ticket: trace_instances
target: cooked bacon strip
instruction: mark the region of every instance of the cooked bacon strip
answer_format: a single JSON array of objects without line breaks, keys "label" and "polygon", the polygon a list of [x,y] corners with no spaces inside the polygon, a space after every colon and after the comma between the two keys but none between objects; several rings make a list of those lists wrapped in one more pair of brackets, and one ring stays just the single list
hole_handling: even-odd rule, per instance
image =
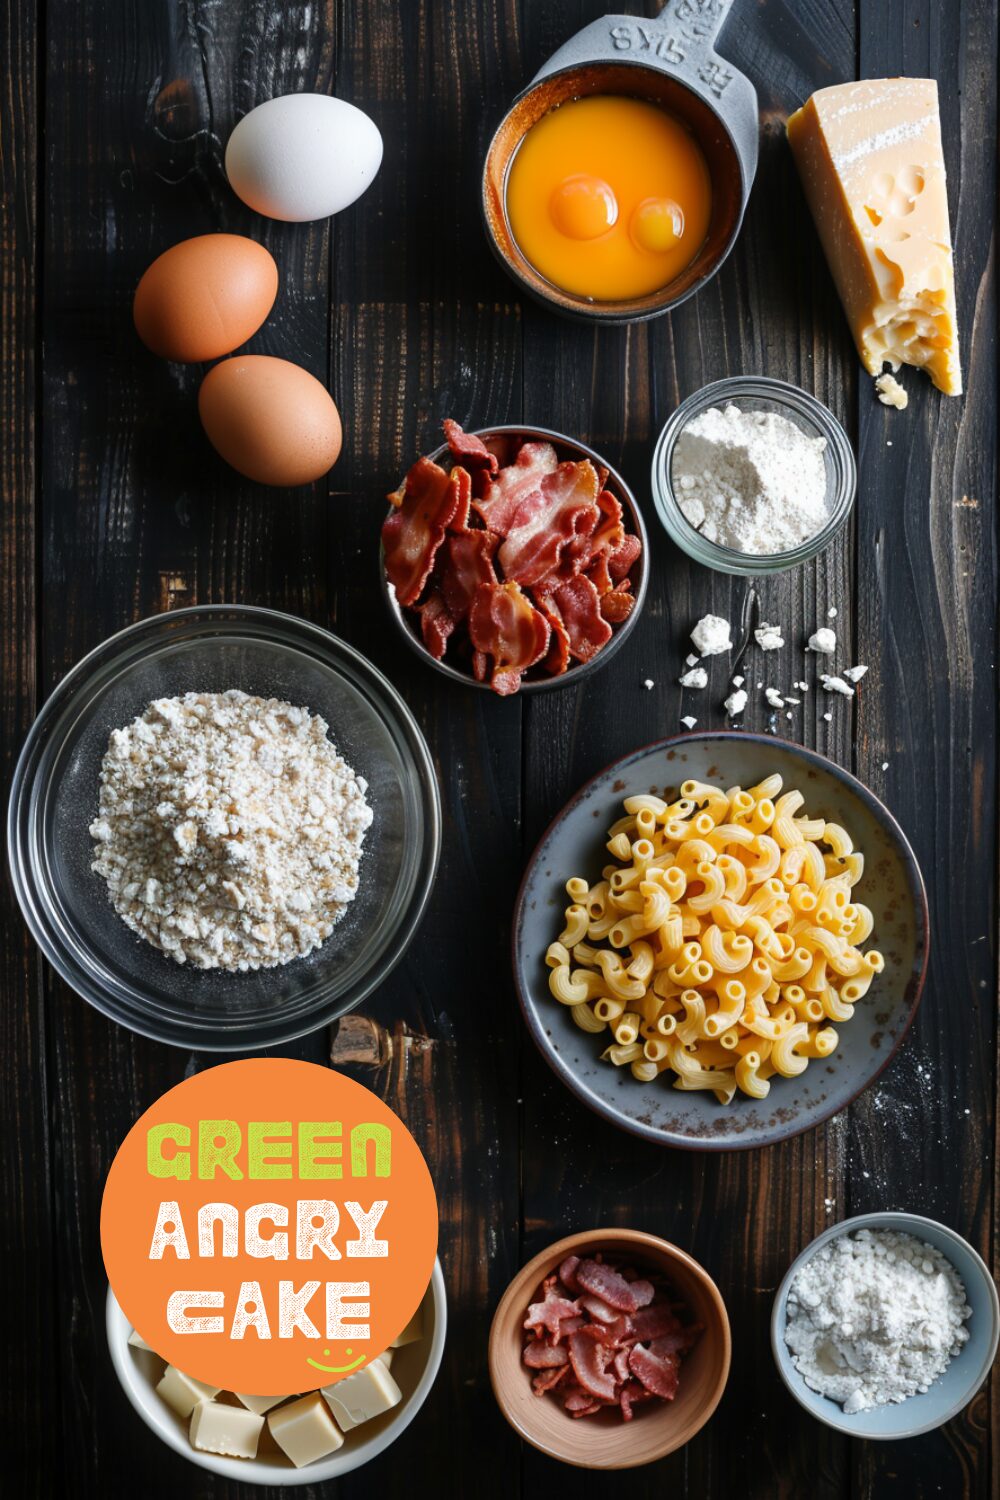
[{"label": "cooked bacon strip", "polygon": [[653,1302],[655,1295],[655,1287],[650,1280],[638,1277],[634,1278],[629,1277],[628,1282],[632,1295],[635,1300],[635,1309],[639,1310],[643,1309]]},{"label": "cooked bacon strip", "polygon": [[450,476],[436,464],[423,456],[411,467],[400,490],[389,497],[395,508],[383,524],[382,533],[386,572],[401,605],[408,606],[416,603],[430,575],[447,527],[459,508],[461,495],[460,470],[453,470]]},{"label": "cooked bacon strip", "polygon": [[577,1269],[576,1276],[579,1283],[585,1290],[620,1312],[635,1312],[640,1305],[636,1300],[631,1286],[618,1272],[608,1265],[593,1259],[583,1259]]},{"label": "cooked bacon strip", "polygon": [[586,1320],[581,1314],[560,1321],[559,1329],[554,1338],[554,1343],[558,1345],[562,1340],[586,1325]]},{"label": "cooked bacon strip", "polygon": [[638,536],[630,534],[626,536],[617,550],[613,552],[609,560],[609,569],[612,579],[619,582],[625,578],[640,555],[642,550],[642,543]]},{"label": "cooked bacon strip", "polygon": [[498,553],[498,559],[505,577],[527,586],[539,584],[558,567],[568,544],[593,533],[600,515],[597,505],[597,474],[588,460],[564,463],[543,478],[536,493],[521,505]]},{"label": "cooked bacon strip", "polygon": [[[569,638],[561,617],[548,597],[540,592],[534,598],[535,605],[550,626],[551,633],[549,650],[543,664],[546,671],[552,675],[560,675],[567,670],[570,661]],[[569,1257],[577,1262],[579,1258]],[[564,1284],[567,1279],[563,1276]]]},{"label": "cooked bacon strip", "polygon": [[567,1394],[565,1401],[565,1409],[575,1418],[590,1415],[600,1410],[602,1403],[591,1396],[585,1391],[578,1389]]},{"label": "cooked bacon strip", "polygon": [[499,535],[505,536],[511,527],[522,502],[537,491],[544,476],[556,470],[558,461],[555,449],[549,442],[525,442],[519,450],[515,461],[500,469],[483,499],[476,501],[475,507],[489,529]]},{"label": "cooked bacon strip", "polygon": [[565,1366],[569,1359],[565,1346],[549,1344],[545,1339],[536,1339],[526,1345],[523,1352],[523,1361],[526,1366],[533,1369],[545,1369]]},{"label": "cooked bacon strip", "polygon": [[592,1338],[587,1337],[582,1330],[571,1335],[569,1342],[569,1356],[573,1371],[583,1390],[600,1400],[610,1402],[616,1399],[614,1375],[606,1370],[608,1352],[602,1344]]},{"label": "cooked bacon strip", "polygon": [[475,680],[481,682],[486,681],[489,671],[489,659],[487,654],[479,650],[475,650],[472,657],[473,675]]},{"label": "cooked bacon strip", "polygon": [[615,590],[601,597],[599,608],[602,616],[609,624],[614,625],[624,623],[631,613],[636,601],[629,591],[623,590]]},{"label": "cooked bacon strip", "polygon": [[571,1368],[568,1363],[561,1367],[542,1370],[535,1374],[532,1379],[533,1393],[540,1396],[564,1383],[571,1374]]},{"label": "cooked bacon strip", "polygon": [[598,496],[597,503],[602,516],[593,538],[593,549],[594,555],[601,550],[612,556],[621,546],[625,538],[622,505],[614,495],[602,487]]},{"label": "cooked bacon strip", "polygon": [[664,1400],[674,1400],[678,1386],[680,1359],[676,1353],[662,1347],[663,1341],[655,1339],[648,1347],[638,1343],[630,1352],[629,1363],[630,1371],[648,1391]]},{"label": "cooked bacon strip", "polygon": [[601,1298],[593,1294],[584,1296],[580,1300],[580,1307],[589,1314],[591,1318],[600,1323],[605,1324],[615,1323],[620,1315],[619,1310],[612,1307]]},{"label": "cooked bacon strip", "polygon": [[491,685],[499,695],[509,695],[519,690],[522,673],[546,655],[551,630],[544,616],[535,608],[515,582],[501,584],[483,584],[476,592],[469,615],[469,633],[475,650],[489,653],[493,661]]},{"label": "cooked bacon strip", "polygon": [[453,619],[457,624],[466,619],[477,590],[482,585],[497,582],[492,560],[498,540],[483,529],[458,531],[448,537],[439,567],[442,594]]},{"label": "cooked bacon strip", "polygon": [[635,1342],[632,1338],[631,1318],[626,1314],[618,1314],[609,1322],[595,1320],[584,1324],[581,1330],[585,1335],[613,1348],[628,1342]]},{"label": "cooked bacon strip", "polygon": [[646,1342],[668,1335],[676,1335],[683,1332],[681,1324],[668,1304],[660,1302],[643,1308],[632,1314],[633,1331],[638,1342]]},{"label": "cooked bacon strip", "polygon": [[613,583],[608,566],[609,557],[606,552],[600,551],[586,569],[585,574],[595,586],[599,595],[602,596],[612,591]]},{"label": "cooked bacon strip", "polygon": [[580,576],[561,583],[552,596],[552,600],[562,619],[568,636],[571,655],[581,661],[589,661],[612,636],[612,628],[600,613],[600,600],[594,584],[586,577]]},{"label": "cooked bacon strip", "polygon": [[619,1400],[622,1417],[624,1421],[632,1420],[633,1414],[632,1408],[637,1404],[653,1398],[653,1393],[648,1390],[637,1381],[631,1380],[624,1385],[619,1394]]},{"label": "cooked bacon strip", "polygon": [[575,1280],[575,1273],[581,1258],[571,1253],[560,1265],[558,1275],[564,1286],[570,1293],[578,1293],[579,1289]]},{"label": "cooked bacon strip", "polygon": [[471,509],[472,489],[472,480],[470,474],[463,468],[455,466],[451,472],[451,477],[458,485],[458,501],[454,515],[448,524],[448,532],[463,532],[467,528]]},{"label": "cooked bacon strip", "polygon": [[453,455],[461,461],[466,461],[475,466],[485,465],[492,476],[498,470],[498,460],[496,456],[478,436],[464,432],[460,424],[452,419],[445,419],[442,425],[446,441]]},{"label": "cooked bacon strip", "polygon": [[499,433],[488,436],[484,441],[487,448],[496,458],[499,468],[505,468],[515,463],[522,445],[522,441],[516,433]]},{"label": "cooked bacon strip", "polygon": [[432,656],[438,660],[444,658],[448,640],[457,625],[449,610],[441,593],[436,589],[420,608],[421,633],[425,645]]},{"label": "cooked bacon strip", "polygon": [[543,1300],[530,1305],[524,1325],[525,1329],[537,1331],[545,1329],[555,1340],[559,1335],[560,1321],[576,1317],[578,1310],[576,1304],[561,1296],[552,1287],[545,1290]]}]

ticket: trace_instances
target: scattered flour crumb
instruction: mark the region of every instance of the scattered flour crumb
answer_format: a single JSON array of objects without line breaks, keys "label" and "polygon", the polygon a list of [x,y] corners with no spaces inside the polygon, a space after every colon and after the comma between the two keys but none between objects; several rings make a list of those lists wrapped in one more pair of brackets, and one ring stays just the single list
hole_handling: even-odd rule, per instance
[{"label": "scattered flour crumb", "polygon": [[708,682],[708,674],[705,668],[698,666],[690,669],[679,678],[680,685],[685,688],[704,689]]},{"label": "scattered flour crumb", "polygon": [[768,686],[765,691],[765,696],[766,700],[771,707],[778,709],[784,707],[785,700],[778,692],[775,688]]},{"label": "scattered flour crumb", "polygon": [[680,722],[686,726],[689,730],[694,728],[698,721],[694,716],[685,716],[681,718]]},{"label": "scattered flour crumb", "polygon": [[654,688],[654,681],[648,678],[643,681],[643,686],[645,690],[650,691]]},{"label": "scattered flour crumb", "polygon": [[778,649],[784,646],[785,642],[778,625],[764,622],[754,630],[755,637],[762,650],[767,651]]},{"label": "scattered flour crumb", "polygon": [[842,676],[852,683],[858,683],[865,675],[869,669],[866,664],[860,664],[843,669]]},{"label": "scattered flour crumb", "polygon": [[822,674],[820,680],[825,691],[837,693],[846,697],[854,697],[854,690],[841,676]]},{"label": "scattered flour crumb", "polygon": [[691,639],[700,656],[704,657],[723,653],[732,649],[731,630],[729,622],[719,616],[708,614],[699,620],[691,633]]},{"label": "scattered flour crumb", "polygon": [[734,718],[738,716],[744,711],[748,698],[747,692],[738,686],[737,689],[725,699],[725,707],[729,717]]},{"label": "scattered flour crumb", "polygon": [[830,627],[819,627],[809,638],[807,644],[807,650],[820,654],[831,654],[836,650],[837,640],[835,632]]},{"label": "scattered flour crumb", "polygon": [[737,675],[732,678],[732,685],[738,688],[742,687],[745,680],[744,675]]}]

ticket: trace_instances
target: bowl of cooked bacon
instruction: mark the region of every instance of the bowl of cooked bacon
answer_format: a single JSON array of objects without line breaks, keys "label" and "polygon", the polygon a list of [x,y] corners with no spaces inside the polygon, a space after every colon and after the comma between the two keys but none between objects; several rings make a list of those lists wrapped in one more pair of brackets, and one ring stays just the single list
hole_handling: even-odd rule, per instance
[{"label": "bowl of cooked bacon", "polygon": [[730,1366],[731,1342],[728,1318],[721,1294],[705,1270],[683,1250],[649,1233],[609,1227],[568,1236],[533,1258],[514,1278],[498,1306],[490,1332],[489,1363],[493,1392],[508,1422],[527,1442],[555,1459],[584,1468],[620,1470],[661,1459],[687,1443],[709,1420],[723,1393]]},{"label": "bowl of cooked bacon", "polygon": [[411,647],[449,678],[506,695],[566,685],[607,660],[620,648],[640,613],[646,592],[648,541],[639,507],[622,478],[586,445],[545,429],[506,425],[471,434],[448,419],[444,422],[445,444],[431,455],[418,458],[390,499],[391,508],[382,528],[383,581],[390,610]]}]

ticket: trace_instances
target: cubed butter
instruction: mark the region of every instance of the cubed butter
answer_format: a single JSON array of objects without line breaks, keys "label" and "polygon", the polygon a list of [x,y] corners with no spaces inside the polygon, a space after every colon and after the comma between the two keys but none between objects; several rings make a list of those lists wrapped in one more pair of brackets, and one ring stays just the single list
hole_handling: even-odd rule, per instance
[{"label": "cubed butter", "polygon": [[211,1387],[188,1376],[175,1367],[168,1365],[156,1388],[159,1395],[181,1418],[188,1418],[199,1403],[209,1400],[216,1396],[221,1388]]},{"label": "cubed butter", "polygon": [[241,1458],[254,1459],[257,1454],[258,1439],[264,1424],[264,1417],[244,1408],[206,1400],[199,1403],[194,1409],[190,1426],[190,1441],[197,1450]]},{"label": "cubed butter", "polygon": [[344,1439],[320,1394],[314,1391],[298,1400],[269,1413],[267,1419],[269,1431],[280,1448],[295,1466],[299,1468],[330,1455],[343,1445]]},{"label": "cubed butter", "polygon": [[952,248],[937,89],[934,79],[890,78],[845,83],[819,90],[788,120],[788,138],[827,259],[865,368],[874,376],[881,374],[884,362],[922,367],[944,394],[962,393]]},{"label": "cubed butter", "polygon": [[128,1340],[128,1344],[132,1347],[147,1352],[154,1353],[151,1347],[134,1328],[131,1330]]},{"label": "cubed butter", "polygon": [[328,1404],[341,1429],[346,1432],[395,1407],[402,1400],[402,1394],[391,1373],[381,1360],[377,1358],[368,1365],[334,1385],[324,1388],[321,1393]]},{"label": "cubed butter", "polygon": [[402,1331],[392,1342],[390,1347],[395,1349],[416,1341],[423,1337],[423,1308],[422,1304],[417,1309],[410,1321]]},{"label": "cubed butter", "polygon": [[384,1365],[386,1369],[390,1369],[395,1352],[394,1348],[388,1348],[377,1357]]},{"label": "cubed butter", "polygon": [[258,1415],[264,1415],[281,1402],[287,1399],[287,1396],[280,1395],[276,1396],[264,1396],[250,1395],[236,1392],[236,1397],[239,1402],[250,1411]]}]

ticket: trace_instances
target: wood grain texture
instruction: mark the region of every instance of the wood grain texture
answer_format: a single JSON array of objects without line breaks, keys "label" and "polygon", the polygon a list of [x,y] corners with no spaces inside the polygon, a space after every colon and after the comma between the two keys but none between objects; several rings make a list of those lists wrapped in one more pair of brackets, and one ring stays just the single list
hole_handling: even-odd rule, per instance
[{"label": "wood grain texture", "polygon": [[[37,592],[36,587],[38,474],[36,458],[38,376],[37,275],[40,237],[38,199],[41,164],[36,146],[40,89],[38,66],[40,35],[32,7],[10,9],[2,29],[3,59],[0,86],[0,392],[3,398],[0,449],[0,782],[5,806],[14,765],[37,705]],[[32,1435],[47,1392],[46,1365],[57,1349],[52,1296],[53,1236],[49,1140],[49,1090],[44,1031],[39,1010],[41,963],[20,919],[6,864],[0,890],[0,1044],[3,1110],[8,1149],[0,1153],[0,1189],[6,1209],[0,1217],[0,1263],[6,1285],[0,1354],[5,1464],[24,1475],[23,1496],[45,1497],[54,1487],[55,1455],[51,1446],[39,1451]]]},{"label": "wood grain texture", "polygon": [[[0,120],[4,513],[0,555],[0,730],[7,778],[36,704],[84,652],[133,618],[194,602],[242,600],[306,615],[359,647],[400,687],[431,744],[445,802],[443,862],[429,913],[406,958],[360,1015],[283,1052],[341,1066],[399,1110],[427,1154],[438,1190],[451,1331],[441,1376],[419,1421],[372,1467],[300,1494],[544,1498],[567,1487],[567,1472],[519,1445],[494,1408],[484,1362],[490,1314],[515,1267],[557,1235],[607,1222],[655,1231],[691,1250],[717,1278],[733,1316],[733,1378],[717,1418],[681,1455],[627,1476],[574,1475],[574,1494],[707,1500],[995,1495],[1000,1457],[997,1405],[986,1392],[945,1431],[905,1445],[851,1445],[808,1420],[774,1374],[766,1328],[774,1289],[792,1256],[830,1221],[877,1206],[927,1211],[996,1255],[996,302],[993,241],[997,119],[997,0],[737,0],[721,46],[757,85],[762,127],[760,169],[740,243],[717,279],[667,319],[629,329],[590,330],[521,303],[482,237],[477,201],[481,155],[508,102],[558,44],[608,8],[605,0],[162,0],[43,0],[9,0]],[[689,565],[656,525],[648,493],[651,444],[676,402],[707,382],[735,372],[772,374],[811,389],[839,415],[859,450],[860,494],[853,524],[818,563],[759,583],[759,617],[780,622],[788,644],[778,658],[749,655],[747,727],[806,742],[855,770],[896,812],[925,867],[935,925],[932,977],[915,1035],[873,1089],[825,1128],[762,1152],[715,1157],[661,1151],[604,1127],[560,1087],[523,1035],[508,964],[509,916],[522,866],[548,819],[590,774],[636,745],[679,731],[682,713],[721,728],[729,677],[717,658],[703,694],[679,689],[687,632],[708,609],[738,620],[747,586]],[[104,1175],[130,1123],[164,1088],[219,1059],[171,1051],[112,1027],[41,970],[5,885],[0,906],[3,1071],[10,1146],[0,1167],[12,1212],[5,1216],[4,1428],[18,1495],[252,1500],[282,1493],[217,1481],[164,1449],[128,1408],[106,1357],[98,1218]],[[403,652],[377,593],[377,535],[386,493],[449,414],[472,426],[521,419],[583,437],[623,471],[651,521],[653,572],[647,607],[627,650],[580,687],[511,703],[457,689]],[[862,375],[785,146],[784,119],[816,86],[895,72],[940,77],[968,396],[948,403],[913,375],[906,414],[882,409]],[[142,350],[131,329],[130,297],[143,268],[170,243],[215,228],[261,238],[280,264],[279,300],[250,349],[296,359],[329,385],[344,417],[344,455],[325,483],[279,496],[243,481],[214,456],[196,421],[200,367],[167,366]],[[298,89],[338,92],[372,114],[386,138],[383,169],[361,203],[326,224],[288,226],[256,217],[229,192],[221,163],[230,128],[255,102]],[[804,671],[803,641],[834,607],[838,634],[871,669],[856,700],[831,704],[815,686],[789,720],[770,713],[755,682],[788,688]],[[656,3],[631,0],[622,10],[652,16]]]}]

